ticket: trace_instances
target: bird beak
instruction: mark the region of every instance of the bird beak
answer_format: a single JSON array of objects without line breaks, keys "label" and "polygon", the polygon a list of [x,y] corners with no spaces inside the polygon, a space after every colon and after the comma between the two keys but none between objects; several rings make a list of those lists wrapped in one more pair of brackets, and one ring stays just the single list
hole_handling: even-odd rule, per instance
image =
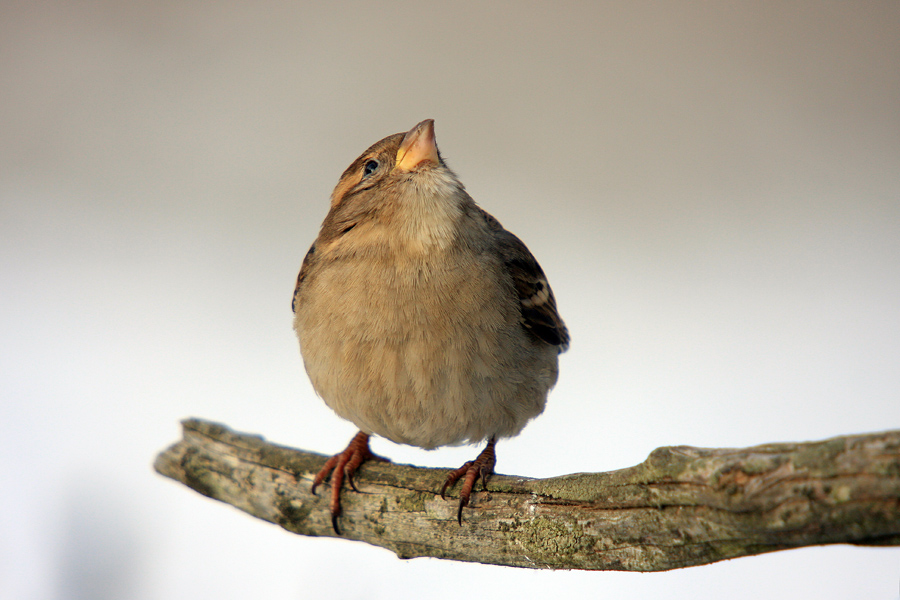
[{"label": "bird beak", "polygon": [[407,172],[414,170],[417,166],[426,161],[430,161],[437,165],[440,161],[436,144],[434,132],[434,119],[427,119],[418,124],[405,135],[398,150],[395,169]]}]

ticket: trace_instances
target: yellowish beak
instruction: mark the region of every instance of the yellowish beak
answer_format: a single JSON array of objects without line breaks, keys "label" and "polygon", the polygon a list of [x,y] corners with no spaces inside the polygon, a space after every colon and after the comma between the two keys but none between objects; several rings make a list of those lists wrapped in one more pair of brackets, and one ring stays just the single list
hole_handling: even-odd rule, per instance
[{"label": "yellowish beak", "polygon": [[434,131],[434,119],[428,119],[419,123],[405,135],[398,150],[395,168],[397,170],[408,172],[413,170],[424,162],[429,161],[439,165],[439,160]]}]

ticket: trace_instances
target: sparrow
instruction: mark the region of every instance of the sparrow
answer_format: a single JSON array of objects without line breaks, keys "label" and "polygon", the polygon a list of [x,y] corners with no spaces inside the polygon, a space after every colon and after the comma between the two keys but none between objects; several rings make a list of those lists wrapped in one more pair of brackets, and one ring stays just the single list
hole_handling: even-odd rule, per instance
[{"label": "sparrow", "polygon": [[409,130],[382,139],[363,152],[343,173],[332,194],[329,209],[317,237],[303,259],[293,296],[294,325],[306,371],[316,392],[337,415],[355,424],[360,430],[344,451],[329,459],[313,480],[312,492],[331,475],[330,511],[333,528],[339,536],[340,492],[345,477],[354,491],[353,474],[366,459],[386,460],[371,453],[368,438],[375,434],[397,443],[432,449],[447,445],[488,443],[478,457],[448,474],[440,495],[462,478],[457,515],[459,524],[478,478],[484,487],[494,469],[496,440],[517,435],[528,421],[541,413],[558,376],[558,355],[568,347],[569,335],[544,272],[523,242],[477,205],[442,158],[435,140],[434,121],[428,118]]}]

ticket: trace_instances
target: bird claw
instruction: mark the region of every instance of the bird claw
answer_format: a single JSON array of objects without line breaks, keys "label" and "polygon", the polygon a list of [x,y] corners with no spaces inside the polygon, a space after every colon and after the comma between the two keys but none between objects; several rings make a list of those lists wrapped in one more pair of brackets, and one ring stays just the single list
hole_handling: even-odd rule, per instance
[{"label": "bird claw", "polygon": [[345,475],[347,482],[353,491],[359,493],[359,491],[354,481],[352,473],[345,469]]},{"label": "bird claw", "polygon": [[463,482],[460,492],[460,499],[457,514],[458,523],[462,525],[462,512],[464,507],[468,506],[471,494],[478,479],[482,481],[483,489],[487,491],[486,482],[493,472],[496,461],[494,449],[495,439],[491,437],[487,446],[474,461],[468,461],[459,468],[449,473],[440,491],[441,498],[444,499],[446,490],[462,478]]},{"label": "bird claw", "polygon": [[331,518],[331,524],[332,522],[333,529],[337,535],[341,535],[341,533],[338,526],[338,516],[340,515],[332,513]]},{"label": "bird claw", "polygon": [[373,454],[368,445],[369,435],[360,431],[351,441],[343,452],[329,458],[314,478],[311,488],[311,493],[315,495],[317,487],[330,476],[331,494],[329,506],[333,530],[338,535],[342,535],[338,525],[338,518],[341,513],[340,492],[345,477],[353,491],[359,492],[353,479],[353,475],[361,464],[368,459],[387,461],[387,459]]}]

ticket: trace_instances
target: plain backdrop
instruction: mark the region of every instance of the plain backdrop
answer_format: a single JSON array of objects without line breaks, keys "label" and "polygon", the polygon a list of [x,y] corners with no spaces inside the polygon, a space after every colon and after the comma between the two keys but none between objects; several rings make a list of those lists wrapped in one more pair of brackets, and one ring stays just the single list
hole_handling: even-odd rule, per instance
[{"label": "plain backdrop", "polygon": [[[518,437],[498,445],[498,472],[537,477],[629,467],[663,444],[734,447],[900,428],[900,2],[521,2],[87,1],[3,0],[0,11],[0,595],[3,599],[358,598],[559,597],[624,598],[898,598],[900,549],[839,546],[801,549],[658,574],[529,571],[424,559],[401,561],[387,551],[348,541],[297,537],[158,476],[150,468],[156,453],[180,437],[179,419],[196,415],[285,444],[333,454],[356,432],[317,399],[306,378],[291,327],[290,299],[297,271],[327,209],[330,192],[344,168],[372,142],[434,117],[441,151],[477,201],[526,242],[547,272],[573,339],[546,411]],[[377,439],[374,450],[402,462],[454,468],[480,450],[472,446],[426,452]]]}]

